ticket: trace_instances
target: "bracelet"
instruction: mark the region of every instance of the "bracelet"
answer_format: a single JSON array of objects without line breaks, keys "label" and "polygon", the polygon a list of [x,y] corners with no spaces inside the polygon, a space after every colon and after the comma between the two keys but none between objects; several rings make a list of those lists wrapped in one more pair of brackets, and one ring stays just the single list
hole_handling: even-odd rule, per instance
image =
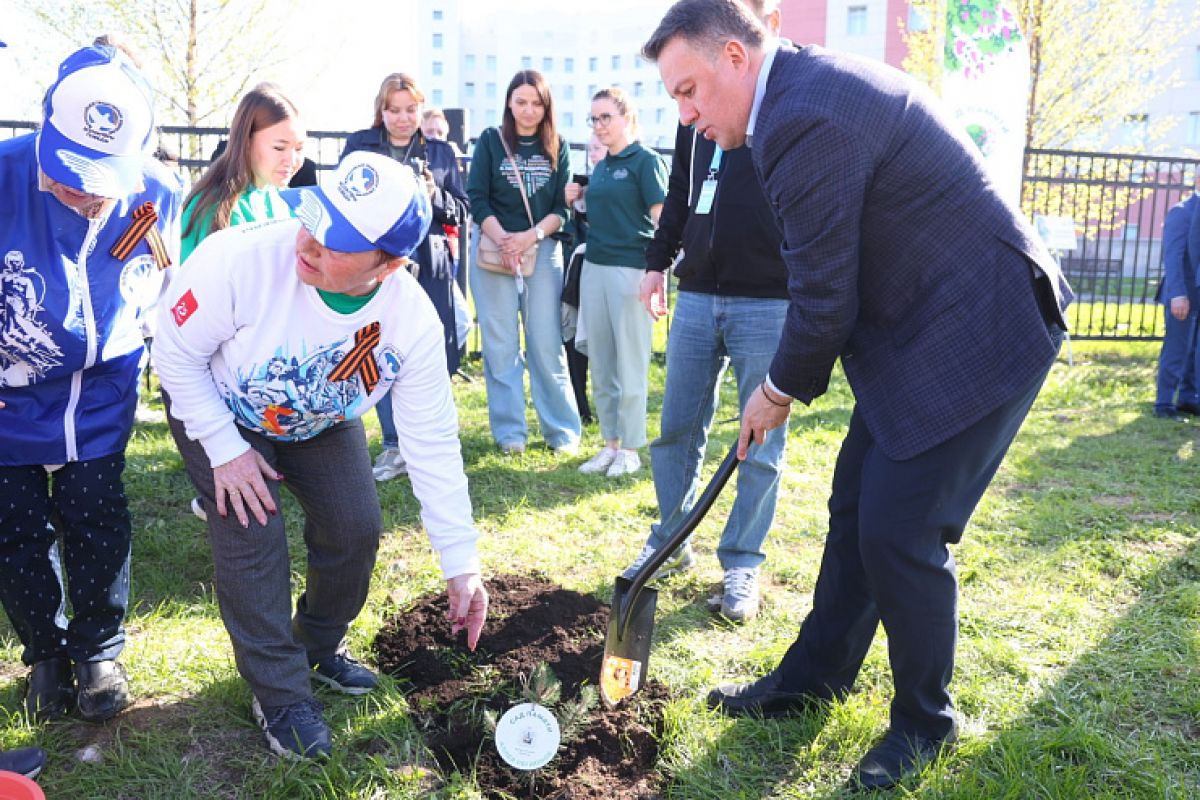
[{"label": "bracelet", "polygon": [[786,407],[790,406],[791,402],[790,400],[782,403],[776,401],[770,397],[766,390],[765,383],[760,383],[760,390],[763,396],[773,405],[777,407]]}]

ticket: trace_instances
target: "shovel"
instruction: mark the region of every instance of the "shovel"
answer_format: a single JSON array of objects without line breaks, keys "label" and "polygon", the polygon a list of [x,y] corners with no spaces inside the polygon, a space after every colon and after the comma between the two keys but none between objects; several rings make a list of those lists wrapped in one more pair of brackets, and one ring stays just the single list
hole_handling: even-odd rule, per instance
[{"label": "shovel", "polygon": [[620,576],[616,577],[600,679],[600,694],[607,707],[612,708],[642,687],[650,650],[657,596],[657,591],[644,585],[685,541],[706,514],[738,465],[736,442],[693,507],[664,545],[655,552],[637,571],[631,579]]}]

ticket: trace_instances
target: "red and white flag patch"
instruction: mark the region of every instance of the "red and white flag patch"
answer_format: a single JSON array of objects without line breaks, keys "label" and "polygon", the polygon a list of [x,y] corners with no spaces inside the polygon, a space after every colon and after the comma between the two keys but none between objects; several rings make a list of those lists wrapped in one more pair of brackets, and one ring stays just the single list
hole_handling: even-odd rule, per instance
[{"label": "red and white flag patch", "polygon": [[193,314],[198,309],[198,304],[193,293],[190,289],[173,305],[172,313],[177,326],[182,326]]}]

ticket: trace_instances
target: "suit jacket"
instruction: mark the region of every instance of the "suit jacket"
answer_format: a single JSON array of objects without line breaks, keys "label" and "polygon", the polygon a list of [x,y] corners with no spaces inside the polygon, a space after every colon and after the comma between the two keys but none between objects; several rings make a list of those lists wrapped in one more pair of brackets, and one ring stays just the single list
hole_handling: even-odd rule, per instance
[{"label": "suit jacket", "polygon": [[1172,207],[1165,217],[1163,228],[1163,277],[1159,290],[1159,300],[1168,303],[1175,297],[1187,297],[1193,303],[1198,299],[1197,278],[1200,266],[1200,195],[1195,194]]},{"label": "suit jacket", "polygon": [[1061,312],[1073,297],[1056,263],[1019,210],[1006,203],[989,180],[975,146],[960,128],[936,109],[933,97],[913,80],[888,66],[814,47],[783,46],[773,61],[752,140],[753,160],[781,228],[791,301],[784,333],[769,373],[775,386],[807,404],[825,391],[834,364],[839,356],[867,426],[887,457],[900,460],[922,453],[973,424],[1012,397],[1048,368],[1057,351],[1047,323],[1066,327]]}]

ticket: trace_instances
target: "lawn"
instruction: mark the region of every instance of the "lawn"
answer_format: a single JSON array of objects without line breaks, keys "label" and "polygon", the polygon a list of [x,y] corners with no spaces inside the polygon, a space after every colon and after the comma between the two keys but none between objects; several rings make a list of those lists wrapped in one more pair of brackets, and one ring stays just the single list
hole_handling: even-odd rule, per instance
[{"label": "lawn", "polygon": [[[958,750],[893,796],[928,798],[1179,798],[1200,796],[1200,518],[1197,459],[1200,424],[1154,420],[1149,413],[1157,345],[1088,343],[1074,344],[1074,367],[1059,363],[956,552],[962,586],[959,658],[953,688],[965,732]],[[249,692],[237,674],[213,597],[211,563],[201,524],[186,509],[191,492],[156,403],[150,403],[133,437],[126,476],[134,515],[133,603],[125,654],[137,703],[114,723],[98,727],[72,720],[31,728],[20,713],[24,671],[11,629],[0,627],[0,746],[43,745],[51,755],[40,782],[50,798],[360,798],[473,797],[472,777],[436,775],[405,705],[404,686],[387,679],[382,690],[364,699],[323,694],[338,753],[325,765],[280,763],[271,757],[249,715]],[[826,496],[837,447],[851,413],[851,394],[839,373],[828,395],[794,414],[777,520],[768,544],[764,613],[742,628],[708,615],[702,602],[721,575],[713,551],[731,497],[723,497],[696,536],[700,568],[669,581],[661,593],[651,674],[675,690],[662,739],[666,798],[839,798],[849,770],[887,723],[890,679],[882,633],[873,646],[854,692],[822,718],[803,716],[781,721],[730,721],[703,709],[703,692],[718,680],[756,676],[778,661],[807,609],[822,545]],[[489,442],[483,381],[457,384],[464,451],[485,562],[490,573],[539,571],[566,587],[607,598],[614,576],[635,555],[656,512],[649,471],[615,482],[574,469],[600,442],[593,426],[578,457],[560,459],[539,445],[518,458],[502,457]],[[369,603],[352,630],[352,648],[365,656],[382,621],[414,598],[442,587],[406,478],[379,487],[387,526]],[[727,422],[715,428],[709,469],[737,432]],[[656,427],[663,368],[653,365],[650,428]],[[728,382],[718,420],[736,414]],[[297,543],[298,507],[285,507]]]}]

